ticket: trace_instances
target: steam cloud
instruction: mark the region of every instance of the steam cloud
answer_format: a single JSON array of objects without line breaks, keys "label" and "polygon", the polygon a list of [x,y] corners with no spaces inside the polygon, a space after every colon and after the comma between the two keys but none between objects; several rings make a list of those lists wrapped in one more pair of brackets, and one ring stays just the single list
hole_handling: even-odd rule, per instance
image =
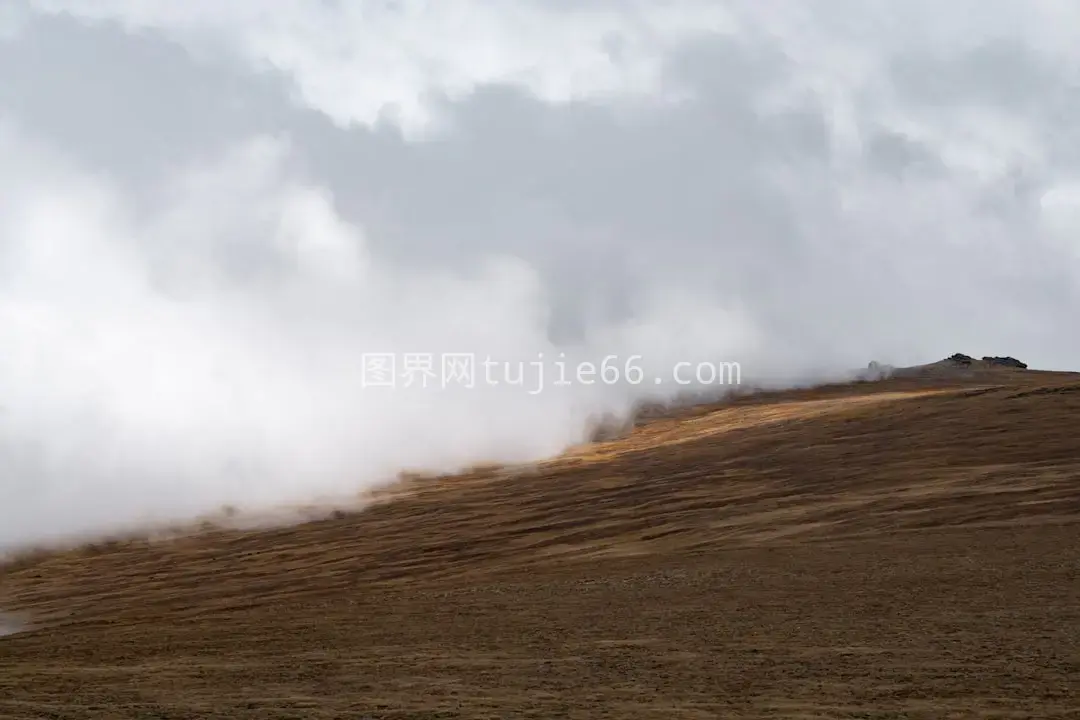
[{"label": "steam cloud", "polygon": [[1075,46],[1061,29],[1075,26],[1077,10],[1051,2],[932,3],[788,3],[772,10],[757,2],[436,3],[282,3],[270,14],[255,0],[213,5],[43,0],[0,6],[0,407],[0,549],[156,520],[186,519],[228,504],[248,509],[347,496],[405,469],[453,470],[476,462],[542,459],[583,438],[587,417],[686,389],[673,383],[551,386],[534,395],[517,386],[380,390],[361,386],[364,353],[471,353],[517,364],[566,354],[567,365],[640,355],[646,378],[670,378],[674,363],[739,361],[747,379],[800,381],[828,376],[876,359],[904,365],[959,351],[1016,355],[1041,368],[1075,365],[1079,204]]}]

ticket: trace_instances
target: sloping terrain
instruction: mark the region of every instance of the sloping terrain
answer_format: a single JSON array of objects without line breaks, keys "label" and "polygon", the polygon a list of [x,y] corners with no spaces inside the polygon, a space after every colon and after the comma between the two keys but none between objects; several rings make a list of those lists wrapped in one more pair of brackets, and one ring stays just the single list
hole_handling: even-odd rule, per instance
[{"label": "sloping terrain", "polygon": [[1080,717],[1080,376],[1006,369],[954,372],[940,368],[883,381],[752,396],[652,419],[621,439],[577,449],[564,457],[526,470],[485,469],[461,476],[411,482],[386,502],[296,527],[257,531],[220,530],[162,543],[127,541],[19,558],[0,572],[0,605],[32,619],[31,629],[0,639],[0,718],[711,718],[776,717],[815,718]]}]

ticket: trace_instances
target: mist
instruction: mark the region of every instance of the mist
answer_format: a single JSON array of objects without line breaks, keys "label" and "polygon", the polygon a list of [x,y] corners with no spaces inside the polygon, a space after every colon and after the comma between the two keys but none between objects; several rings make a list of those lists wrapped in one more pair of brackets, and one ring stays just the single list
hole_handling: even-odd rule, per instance
[{"label": "mist", "polygon": [[[538,461],[586,439],[590,418],[697,389],[674,381],[675,365],[739,362],[744,383],[801,384],[842,376],[872,360],[901,365],[937,360],[954,352],[1015,356],[1040,369],[1075,369],[1080,337],[1067,331],[1078,307],[1080,186],[1075,48],[1066,33],[1078,11],[1053,2],[927,3],[788,3],[774,10],[753,2],[438,3],[284,3],[271,15],[253,0],[217,6],[0,0],[0,550],[193,518],[229,506],[245,510],[347,500],[408,470],[449,472],[481,463]],[[372,354],[431,359],[427,385],[375,387],[368,372]],[[474,387],[446,381],[446,357],[472,358]],[[612,381],[597,374],[606,357],[619,372]],[[597,369],[589,385],[575,373],[583,362]],[[627,362],[641,368],[641,382],[627,378]]]}]

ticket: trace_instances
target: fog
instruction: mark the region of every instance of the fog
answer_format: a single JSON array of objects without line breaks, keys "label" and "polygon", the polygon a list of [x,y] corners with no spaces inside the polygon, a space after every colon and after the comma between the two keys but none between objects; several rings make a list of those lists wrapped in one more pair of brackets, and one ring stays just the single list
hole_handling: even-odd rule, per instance
[{"label": "fog", "polygon": [[[1080,335],[1069,332],[1080,300],[1080,96],[1075,93],[1078,52],[1067,31],[1080,20],[1080,10],[1057,2],[761,2],[508,1],[310,3],[157,3],[0,0],[0,550],[198,516],[226,505],[253,510],[349,498],[406,470],[450,471],[485,462],[523,462],[549,457],[586,437],[588,418],[690,390],[673,380],[676,364],[740,363],[743,382],[804,383],[837,377],[872,360],[901,365],[932,361],[953,353],[1015,355],[1036,368],[1076,369]],[[432,360],[427,386],[374,387],[367,370],[371,353]],[[472,388],[445,377],[443,362],[466,353],[475,362]],[[576,368],[605,361],[620,372],[581,382]],[[640,383],[626,375],[627,362],[642,369]],[[507,383],[524,363],[522,385]]]}]

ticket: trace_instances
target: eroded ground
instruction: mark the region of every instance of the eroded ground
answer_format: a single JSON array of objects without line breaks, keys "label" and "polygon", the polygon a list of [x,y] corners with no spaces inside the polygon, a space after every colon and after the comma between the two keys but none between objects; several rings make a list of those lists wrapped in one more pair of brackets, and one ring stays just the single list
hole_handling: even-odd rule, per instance
[{"label": "eroded ground", "polygon": [[221,531],[159,544],[128,542],[22,558],[0,573],[3,608],[31,613],[38,626],[0,639],[0,717],[37,718],[534,718],[951,717],[1080,718],[1080,385],[1077,375],[1005,371],[968,378],[913,378],[766,395],[650,422],[622,440],[590,446],[520,475],[492,469],[413,485],[397,498],[366,510],[296,527],[255,532]]}]

